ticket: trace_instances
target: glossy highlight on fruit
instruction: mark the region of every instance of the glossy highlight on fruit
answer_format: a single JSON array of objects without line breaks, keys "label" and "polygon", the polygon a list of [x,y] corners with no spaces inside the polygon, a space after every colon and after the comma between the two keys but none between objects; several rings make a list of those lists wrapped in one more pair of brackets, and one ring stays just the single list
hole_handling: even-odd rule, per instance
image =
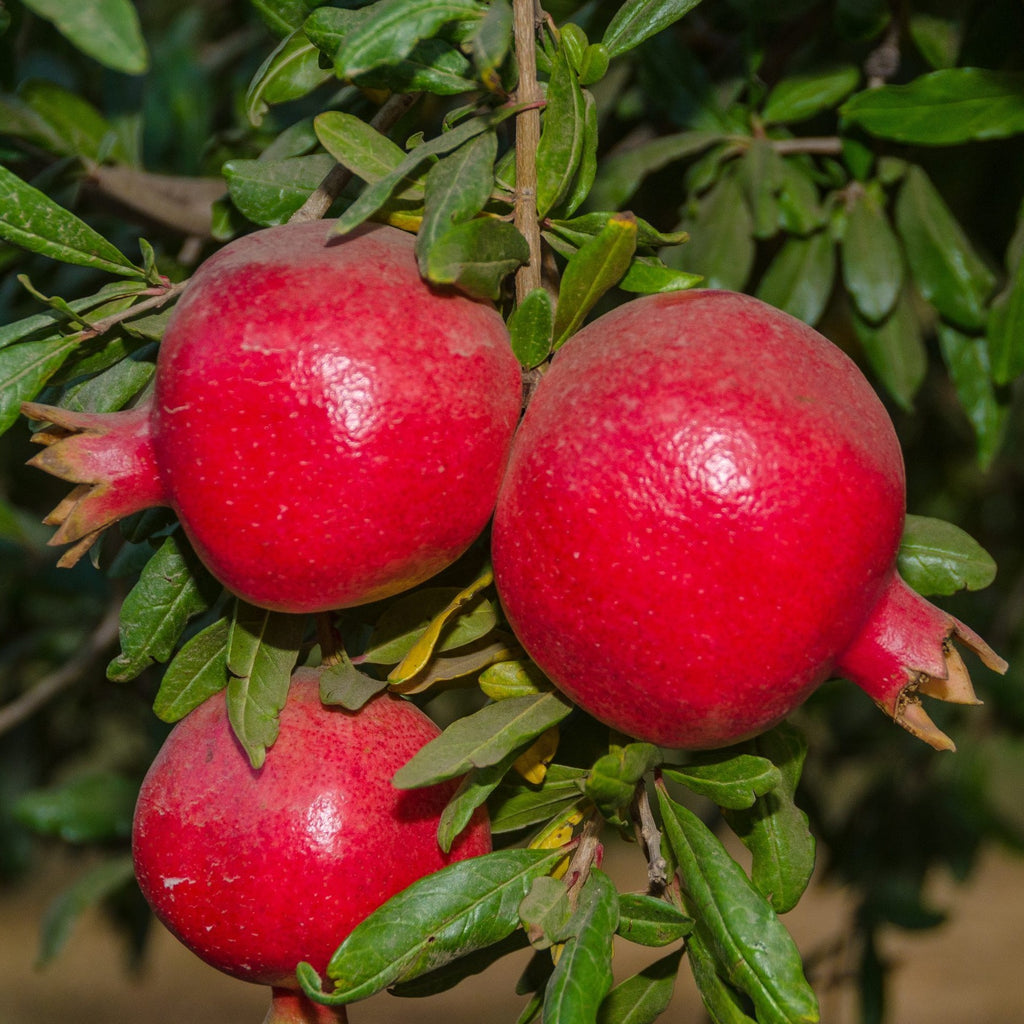
[{"label": "glossy highlight on fruit", "polygon": [[366,603],[403,591],[448,566],[479,535],[490,517],[521,403],[520,375],[501,316],[490,305],[429,287],[418,275],[413,235],[375,224],[338,238],[327,221],[270,227],[233,241],[200,266],[178,301],[160,347],[153,394],[131,410],[108,414],[80,413],[32,402],[23,406],[27,416],[53,424],[34,435],[46,448],[32,460],[36,466],[79,485],[46,521],[60,526],[51,543],[74,544],[61,561],[72,565],[111,522],[157,504],[173,508],[203,562],[226,587],[253,604],[274,610],[308,613]]},{"label": "glossy highlight on fruit", "polygon": [[859,685],[897,722],[937,747],[953,747],[921,707],[920,695],[977,704],[966,669],[951,642],[958,639],[998,672],[1007,666],[972,630],[906,588],[895,567],[905,512],[904,466],[892,422],[864,376],[843,352],[805,324],[747,295],[708,290],[640,298],[599,318],[565,344],[540,382],[520,426],[495,513],[492,547],[496,585],[511,626],[526,650],[558,687],[596,718],[629,735],[672,748],[714,748],[751,737],[779,722],[828,677],[841,674]]},{"label": "glossy highlight on fruit", "polygon": [[320,703],[318,670],[297,670],[281,717],[279,736],[260,770],[253,769],[229,727],[223,691],[194,710],[172,730],[143,781],[134,817],[133,854],[138,883],[157,916],[187,947],[212,966],[232,976],[281,989],[274,1002],[283,1005],[297,985],[293,970],[305,960],[323,975],[332,953],[354,927],[398,891],[449,863],[490,851],[490,832],[485,812],[481,808],[448,855],[440,850],[436,836],[439,818],[457,783],[400,791],[390,784],[394,772],[440,732],[428,717],[404,698],[381,694],[356,713]]}]

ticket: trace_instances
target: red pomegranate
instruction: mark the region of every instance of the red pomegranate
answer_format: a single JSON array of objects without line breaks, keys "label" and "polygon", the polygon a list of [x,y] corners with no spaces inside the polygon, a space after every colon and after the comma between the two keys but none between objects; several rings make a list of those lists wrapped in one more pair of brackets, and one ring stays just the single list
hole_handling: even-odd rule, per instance
[{"label": "red pomegranate", "polygon": [[541,380],[519,429],[494,516],[493,557],[497,588],[515,634],[543,671],[587,712],[629,735],[672,748],[713,748],[748,738],[780,721],[830,675],[854,681],[900,724],[938,748],[953,746],[920,705],[921,694],[964,703],[978,703],[965,668],[950,640],[958,639],[998,672],[1007,666],[972,630],[912,592],[897,575],[895,561],[905,514],[904,466],[891,420],[869,384],[847,356],[810,327],[756,299],[719,290],[641,297],[597,319],[565,345]]},{"label": "red pomegranate", "polygon": [[47,520],[60,526],[52,543],[77,542],[61,562],[72,565],[106,526],[131,513],[155,505],[171,505],[202,560],[224,585],[253,604],[288,612],[320,611],[378,600],[419,583],[452,562],[476,538],[490,517],[520,407],[520,375],[502,318],[490,305],[432,289],[419,278],[412,236],[387,226],[367,226],[343,238],[331,236],[331,223],[315,222],[269,228],[235,240],[200,266],[178,302],[160,348],[153,394],[134,409],[110,414],[77,413],[31,402],[23,407],[28,416],[55,424],[35,437],[49,446],[32,460],[36,466],[79,485]]},{"label": "red pomegranate", "polygon": [[446,856],[437,845],[436,832],[440,815],[456,784],[401,791],[391,785],[392,774],[440,731],[422,712],[403,698],[383,694],[356,714],[320,704],[317,670],[296,671],[281,719],[280,735],[261,769],[254,770],[229,728],[223,692],[200,706],[173,729],[143,781],[134,818],[133,853],[138,883],[157,916],[187,947],[212,966],[234,977],[274,987],[273,1022],[339,1018],[340,1013],[312,1005],[298,990],[293,969],[307,960],[323,975],[331,955],[350,930],[395,893],[449,863],[490,851],[490,832],[482,810]]}]

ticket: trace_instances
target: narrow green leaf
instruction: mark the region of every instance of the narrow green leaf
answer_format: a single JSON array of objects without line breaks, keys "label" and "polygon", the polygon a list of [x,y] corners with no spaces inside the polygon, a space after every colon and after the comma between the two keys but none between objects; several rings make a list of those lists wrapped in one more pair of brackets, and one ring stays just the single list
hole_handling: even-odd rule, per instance
[{"label": "narrow green leaf", "polygon": [[515,831],[550,821],[564,814],[574,805],[582,805],[586,802],[581,793],[582,782],[588,773],[585,769],[553,764],[548,767],[543,783],[539,786],[527,783],[515,776],[505,780],[497,787],[489,804],[492,833],[497,834]]},{"label": "narrow green leaf", "polygon": [[700,284],[703,279],[700,275],[692,274],[665,266],[660,259],[653,257],[634,257],[629,269],[617,285],[624,291],[641,294],[655,294],[690,289]]},{"label": "narrow green leaf", "polygon": [[[118,144],[114,128],[93,105],[77,94],[53,82],[37,79],[25,83],[19,93],[20,98],[45,122],[58,145],[55,151],[65,155],[99,162],[103,153],[122,161],[128,159],[123,147]],[[113,150],[107,150],[113,142]]]},{"label": "narrow green leaf", "polygon": [[611,988],[613,981],[611,961],[613,938],[618,919],[618,899],[614,885],[602,871],[594,868],[579,893],[577,908],[568,926],[573,934],[565,943],[545,990],[542,1019],[550,1024],[590,1024],[596,1019],[601,1003]]},{"label": "narrow green leaf", "polygon": [[154,713],[163,721],[170,723],[178,721],[228,684],[227,654],[230,622],[223,618],[206,627],[186,642],[168,665],[154,702]]},{"label": "narrow green leaf", "polygon": [[505,0],[492,0],[472,39],[472,57],[479,78],[490,91],[495,92],[501,89],[500,69],[510,51],[512,40],[513,15],[511,5]]},{"label": "narrow green leaf", "polygon": [[38,962],[40,966],[50,963],[63,949],[74,925],[87,910],[97,906],[120,889],[133,885],[134,874],[133,863],[130,854],[124,854],[101,862],[88,870],[57,895],[46,911],[42,919]]},{"label": "narrow green leaf", "polygon": [[179,530],[164,540],[161,546],[145,565],[138,581],[123,601],[120,617],[120,636],[121,652],[108,666],[107,677],[116,682],[124,682],[135,678],[154,663],[167,661],[176,647],[189,620],[207,609],[221,590],[200,563]]},{"label": "narrow green leaf", "polygon": [[781,785],[782,779],[778,769],[766,758],[729,751],[696,756],[693,762],[682,767],[664,768],[665,776],[714,802],[721,808],[742,809],[751,807],[757,799]]},{"label": "narrow green leaf", "polygon": [[19,417],[22,403],[34,399],[49,379],[57,372],[74,349],[80,344],[82,335],[74,334],[12,344],[0,350],[0,433],[7,430]]},{"label": "narrow green leaf", "polygon": [[710,1024],[759,1024],[746,1013],[741,995],[722,978],[709,948],[698,934],[694,933],[688,938],[687,951],[692,973],[709,1018]]},{"label": "narrow green leaf", "polygon": [[393,783],[400,788],[418,788],[461,775],[473,768],[483,768],[499,762],[566,717],[572,710],[572,705],[555,692],[514,698],[487,705],[479,711],[454,721],[440,736],[431,741],[394,775]]},{"label": "narrow green leaf", "polygon": [[29,250],[59,261],[92,268],[123,276],[142,278],[145,274],[105,238],[71,213],[0,165],[0,238]]},{"label": "narrow green leaf", "polygon": [[435,995],[449,990],[469,977],[481,973],[505,957],[527,948],[529,944],[522,929],[518,929],[500,941],[468,954],[441,967],[404,982],[397,983],[388,988],[391,996],[420,998]]},{"label": "narrow green leaf", "polygon": [[319,691],[321,702],[327,705],[339,705],[351,711],[357,711],[374,696],[387,688],[387,680],[376,679],[362,672],[354,665],[346,652],[342,649],[338,653],[339,660],[335,663],[321,668],[319,675]]},{"label": "narrow green leaf", "polygon": [[247,90],[245,98],[245,110],[250,123],[256,126],[260,125],[270,105],[285,102],[303,97],[331,78],[331,72],[320,67],[318,49],[300,29],[282,40],[258,68]]},{"label": "narrow green leaf", "polygon": [[529,247],[523,235],[510,223],[486,217],[456,225],[445,232],[433,245],[427,257],[426,276],[435,283],[453,285],[473,297],[497,300],[500,296],[502,283],[509,274],[529,260]]},{"label": "narrow green leaf", "polygon": [[826,226],[827,219],[819,196],[818,187],[812,175],[814,167],[795,159],[784,159],[779,170],[780,180],[778,200],[779,226],[788,233],[803,236],[808,235]]},{"label": "narrow green leaf", "polygon": [[484,804],[508,771],[515,756],[515,751],[502,761],[483,769],[474,769],[466,775],[444,809],[438,824],[438,846],[446,853],[450,851],[456,839],[470,823],[477,808]]},{"label": "narrow green leaf", "polygon": [[760,299],[814,326],[823,314],[832,291],[836,268],[835,249],[832,239],[827,231],[822,230],[806,237],[792,236],[786,239],[762,278],[756,293]]},{"label": "narrow green leaf", "polygon": [[586,101],[576,73],[572,68],[564,51],[558,51],[548,85],[542,132],[537,151],[537,216],[544,217],[568,195],[583,157],[587,126]]},{"label": "narrow green leaf", "polygon": [[574,178],[564,201],[565,216],[570,216],[587,200],[596,177],[597,170],[598,130],[598,116],[595,98],[589,90],[584,89],[582,93],[584,102],[582,150]]},{"label": "narrow green leaf", "polygon": [[867,321],[854,309],[852,318],[855,332],[869,363],[880,381],[900,406],[908,411],[912,410],[915,397],[927,372],[928,358],[921,326],[911,295],[905,290],[900,296],[892,313],[881,324],[873,324]]},{"label": "narrow green leaf", "polygon": [[604,294],[619,282],[626,272],[635,252],[637,240],[637,224],[632,214],[614,214],[600,233],[585,243],[569,261],[561,278],[554,325],[555,349],[565,342],[582,324],[587,314]]},{"label": "narrow green leaf", "polygon": [[1017,258],[1007,288],[993,303],[990,309],[988,324],[988,348],[993,377],[997,384],[1009,384],[1024,372],[1024,258]]},{"label": "narrow green leaf", "polygon": [[130,837],[134,807],[138,791],[138,782],[110,772],[94,772],[73,778],[47,789],[26,791],[13,805],[13,816],[18,822],[40,835],[58,838],[67,843],[80,844],[123,840]]},{"label": "narrow green leaf", "polygon": [[812,73],[794,75],[783,79],[770,92],[761,115],[765,124],[788,124],[806,120],[835,106],[856,88],[860,78],[860,70],[852,65],[843,65]]},{"label": "narrow green leaf", "polygon": [[487,696],[496,701],[518,696],[524,696],[549,691],[554,687],[534,663],[522,660],[505,660],[487,668],[479,677],[480,688]]},{"label": "narrow green leaf", "polygon": [[550,353],[554,321],[554,309],[550,294],[544,287],[538,287],[529,293],[516,308],[509,319],[508,326],[512,350],[524,369],[531,369],[541,364]]},{"label": "narrow green leaf", "polygon": [[933,69],[953,68],[957,63],[962,41],[962,27],[956,17],[946,18],[920,13],[910,14],[909,23],[910,35],[921,54]]},{"label": "narrow green leaf", "polygon": [[[317,116],[313,121],[317,138],[332,157],[365,182],[374,183],[394,171],[407,155],[401,147],[360,118],[340,111],[327,111]],[[404,197],[418,197],[423,195],[423,184],[410,180],[397,190]]]},{"label": "narrow green leaf", "polygon": [[850,98],[839,110],[843,119],[877,136],[899,142],[934,146],[1004,138],[1024,131],[1024,74],[968,67],[938,70],[924,75],[905,85],[889,85],[862,91]]},{"label": "narrow green leaf", "polygon": [[896,221],[913,276],[925,298],[932,303],[942,316],[967,331],[984,328],[987,312],[985,306],[995,284],[993,274],[976,253],[965,233],[921,167],[911,166],[907,170],[896,204]]},{"label": "narrow green leaf", "polygon": [[779,201],[782,187],[784,162],[768,138],[755,138],[750,142],[740,165],[740,180],[745,191],[747,203],[752,213],[753,233],[755,238],[764,239],[772,237],[777,231],[780,220]]},{"label": "narrow green leaf", "polygon": [[809,884],[815,861],[815,840],[809,829],[807,815],[795,805],[795,796],[806,752],[806,743],[798,730],[783,724],[744,745],[751,755],[763,758],[774,764],[780,784],[759,795],[748,809],[725,809],[723,813],[728,823],[752,854],[752,881],[778,914],[793,908]]},{"label": "narrow green leaf", "polygon": [[497,133],[488,131],[477,136],[435,164],[426,176],[423,220],[416,239],[416,251],[421,274],[425,275],[432,247],[453,226],[471,219],[482,210],[490,197],[494,183],[493,167],[497,152]]},{"label": "narrow green leaf", "polygon": [[386,89],[395,92],[428,92],[441,96],[457,95],[478,90],[479,86],[471,77],[471,63],[460,50],[441,39],[432,38],[419,41],[405,59],[393,64],[383,64],[358,76],[357,83],[361,88]]},{"label": "narrow green leaf", "polygon": [[573,915],[573,909],[565,884],[560,880],[546,875],[535,878],[531,887],[519,907],[519,915],[534,949],[542,950],[565,941],[572,933],[568,926]]},{"label": "narrow green leaf", "polygon": [[410,980],[503,940],[519,927],[518,907],[536,877],[549,873],[564,855],[560,850],[504,850],[457,862],[416,882],[384,904],[350,933],[331,959],[326,972],[335,985],[333,992],[324,993],[320,979],[309,964],[300,964],[296,974],[304,991],[319,1003],[338,1005],[362,999],[396,982]]},{"label": "narrow green leaf", "polygon": [[843,280],[860,313],[870,322],[878,323],[888,317],[893,310],[902,289],[904,274],[904,263],[899,243],[884,211],[873,196],[864,193],[846,211],[846,221],[842,241],[842,260]]},{"label": "narrow green leaf", "polygon": [[640,972],[616,985],[603,1000],[597,1015],[597,1024],[651,1024],[668,1008],[674,992],[675,982],[684,950],[680,949],[671,953],[649,965]]},{"label": "narrow green leaf", "polygon": [[937,326],[940,349],[956,390],[958,400],[972,426],[976,440],[979,464],[984,468],[991,464],[1003,439],[1008,419],[1009,409],[995,392],[985,339],[973,337],[941,322]]},{"label": "narrow green leaf", "polygon": [[298,652],[305,633],[306,617],[272,612],[249,605],[238,599],[230,622],[227,643],[227,666],[230,677],[227,688],[227,712],[232,729],[248,755],[253,767],[258,769],[264,762],[267,750],[277,738],[279,727],[279,714],[286,700],[292,671],[298,659]]},{"label": "narrow green leaf", "polygon": [[632,801],[637,784],[645,774],[661,763],[663,759],[660,748],[648,743],[632,743],[625,746],[613,746],[609,752],[595,761],[587,777],[584,790],[586,794],[601,810],[607,816],[611,817],[618,810]]},{"label": "narrow green leaf", "polygon": [[665,899],[638,893],[624,893],[619,896],[620,915],[617,933],[622,937],[632,942],[651,947],[661,947],[684,938],[692,931],[693,920]]},{"label": "narrow green leaf", "polygon": [[135,7],[129,0],[25,0],[24,6],[52,23],[76,48],[111,69],[129,74],[140,74],[148,70],[149,60]]},{"label": "narrow green leaf", "polygon": [[695,919],[695,935],[707,945],[720,972],[729,982],[749,995],[755,1006],[760,1024],[813,1024],[819,1020],[817,1000],[804,976],[799,951],[766,899],[757,891],[710,830],[690,811],[669,799],[662,789],[658,792],[666,835],[679,864],[679,872],[687,903]]},{"label": "narrow green leaf", "polygon": [[605,31],[602,42],[612,57],[618,56],[637,46],[648,38],[660,32],[696,7],[700,0],[626,0],[615,14]]},{"label": "narrow green leaf", "polygon": [[[578,249],[606,228],[610,219],[617,215],[614,211],[597,211],[566,219],[548,219],[545,224],[547,235],[564,239],[569,245],[566,251]],[[688,237],[685,231],[664,232],[658,229],[642,218],[635,217],[637,228],[637,245],[652,248],[680,244],[686,241]]]},{"label": "narrow green leaf", "polygon": [[226,162],[222,168],[232,202],[246,218],[262,226],[272,226],[284,223],[298,210],[334,166],[334,159],[324,153],[300,157],[281,159],[236,159]]},{"label": "narrow green leaf", "polygon": [[393,63],[408,55],[419,40],[432,37],[443,25],[455,20],[476,20],[482,17],[485,8],[474,0],[381,0],[360,12],[364,16],[348,35],[335,59],[338,74],[345,78],[353,78],[380,65]]},{"label": "narrow green leaf", "polygon": [[268,27],[277,37],[283,38],[302,26],[303,22],[309,14],[309,8],[304,0],[251,0],[251,4]]},{"label": "narrow green leaf", "polygon": [[962,590],[978,590],[989,586],[996,577],[996,564],[990,554],[968,534],[955,525],[936,518],[907,515],[899,552],[899,571],[904,580],[918,592],[927,595],[951,595]]}]

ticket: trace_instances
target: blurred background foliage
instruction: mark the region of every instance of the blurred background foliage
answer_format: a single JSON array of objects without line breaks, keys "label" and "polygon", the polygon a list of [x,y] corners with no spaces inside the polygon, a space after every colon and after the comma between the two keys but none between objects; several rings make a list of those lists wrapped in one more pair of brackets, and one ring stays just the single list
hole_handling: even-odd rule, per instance
[{"label": "blurred background foliage", "polygon": [[[859,896],[851,931],[860,950],[864,1021],[883,1019],[885,966],[875,944],[879,927],[930,928],[944,917],[925,897],[925,882],[935,869],[966,880],[987,845],[1024,849],[1024,628],[1024,483],[1020,316],[1006,324],[1021,274],[1024,125],[1011,126],[999,137],[948,142],[899,130],[872,134],[840,106],[864,85],[910,83],[935,70],[970,68],[1024,72],[1024,8],[1018,0],[705,0],[689,17],[619,60],[594,88],[600,123],[599,170],[587,209],[630,209],[662,231],[687,229],[692,241],[662,254],[670,265],[703,274],[710,284],[750,291],[813,322],[863,366],[888,404],[905,450],[909,512],[952,520],[976,537],[1000,565],[993,587],[940,599],[943,606],[983,634],[1012,664],[1008,675],[979,674],[983,709],[935,708],[937,724],[957,739],[957,755],[939,755],[885,721],[857,689],[828,684],[793,718],[810,740],[800,800],[810,815],[822,865]],[[139,5],[141,36],[127,24],[120,43],[98,56],[84,53],[72,27],[55,26],[44,3],[9,0],[0,7],[0,163],[78,214],[133,257],[140,234],[154,246],[158,268],[173,279],[184,278],[212,246],[246,224],[244,188],[229,201],[221,172],[226,161],[257,159],[289,139],[294,152],[325,157],[306,126],[312,114],[335,105],[368,116],[374,100],[331,78],[307,95],[272,106],[257,126],[246,116],[248,86],[276,41],[271,4],[216,0]],[[116,606],[132,582],[131,563],[107,580],[86,564],[59,571],[41,519],[65,486],[22,465],[30,454],[28,426],[19,421],[0,442],[0,882],[20,885],[48,844],[64,842],[104,857],[83,856],[83,873],[57,901],[43,931],[43,959],[54,957],[80,909],[101,901],[123,926],[132,957],[142,950],[148,915],[135,893],[126,852],[135,789],[166,730],[150,711],[160,671],[117,685],[105,679],[105,666],[116,650]],[[40,311],[20,275],[46,296],[94,293],[104,278],[0,243],[0,325]],[[596,39],[617,4],[545,4],[559,25],[570,14]],[[393,133],[398,140],[436,122],[446,101],[430,96]],[[932,231],[955,267],[942,265],[919,236]]]}]

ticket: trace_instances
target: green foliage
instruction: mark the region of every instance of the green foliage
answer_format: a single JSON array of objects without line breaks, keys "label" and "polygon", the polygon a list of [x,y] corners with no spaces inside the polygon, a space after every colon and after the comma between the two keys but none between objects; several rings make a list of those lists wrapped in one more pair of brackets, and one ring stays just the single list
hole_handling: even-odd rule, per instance
[{"label": "green foliage", "polygon": [[[633,296],[704,286],[745,290],[820,328],[852,354],[891,404],[907,456],[909,508],[898,568],[915,590],[947,598],[954,615],[995,623],[999,644],[1019,661],[1024,641],[1017,604],[997,616],[987,586],[1020,578],[1020,378],[1024,371],[1024,104],[1020,6],[999,2],[990,25],[981,9],[913,0],[896,20],[884,2],[804,0],[778,5],[689,0],[552,3],[535,37],[540,104],[521,104],[511,2],[390,0],[323,5],[303,0],[238,0],[219,13],[112,1],[25,0],[0,30],[0,455],[0,602],[0,711],[70,662],[95,685],[69,690],[15,729],[0,766],[18,798],[0,833],[0,870],[23,859],[26,839],[100,847],[109,854],[58,896],[43,925],[41,960],[54,958],[83,909],[114,907],[132,885],[126,842],[136,783],[161,736],[151,716],[171,724],[225,688],[230,722],[254,769],[272,748],[293,667],[321,664],[321,699],[353,712],[384,690],[409,695],[448,726],[394,777],[403,788],[460,778],[437,833],[447,851],[483,804],[500,850],[417,882],[358,927],[339,948],[322,980],[306,964],[298,974],[311,998],[341,1005],[385,988],[406,998],[433,995],[514,952],[532,948],[521,1022],[648,1024],[666,1009],[684,958],[715,1023],[816,1021],[816,999],[780,917],[800,900],[819,854],[860,901],[849,930],[860,949],[864,1020],[882,1012],[885,973],[875,938],[881,926],[929,927],[942,917],[924,898],[924,880],[938,866],[964,878],[986,842],[1024,846],[1019,794],[1024,709],[1014,677],[989,684],[955,761],[933,759],[827,685],[795,718],[812,740],[786,725],[727,750],[685,755],[614,735],[572,707],[525,656],[505,622],[480,545],[443,576],[400,596],[312,621],[230,602],[201,566],[169,512],[145,512],[106,534],[65,584],[54,579],[38,520],[56,500],[19,466],[28,455],[21,403],[33,399],[98,413],[127,408],[146,392],[168,312],[199,258],[238,233],[285,222],[319,200],[342,234],[371,219],[414,231],[420,272],[436,287],[457,289],[500,308],[527,381],[594,315]],[[524,197],[516,141],[525,107],[540,107],[535,189],[542,253],[532,252],[516,212]],[[599,839],[635,839],[650,882],[646,892],[619,892],[599,867]],[[613,935],[666,954],[614,986],[610,967]],[[750,855],[746,872],[715,833],[729,830]],[[111,753],[104,739],[114,730],[136,738],[129,752]],[[117,653],[102,629],[121,600]],[[542,275],[518,295],[515,274],[533,263]]]}]

